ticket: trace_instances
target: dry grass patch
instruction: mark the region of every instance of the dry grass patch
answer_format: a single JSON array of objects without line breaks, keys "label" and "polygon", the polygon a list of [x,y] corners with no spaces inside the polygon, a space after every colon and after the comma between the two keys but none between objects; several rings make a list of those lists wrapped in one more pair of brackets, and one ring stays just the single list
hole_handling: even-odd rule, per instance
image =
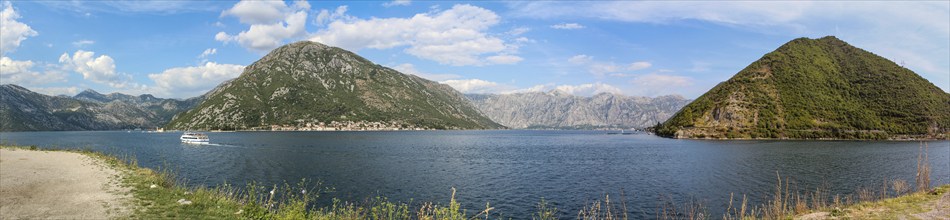
[{"label": "dry grass patch", "polygon": [[[819,212],[814,212],[796,216],[795,219],[919,219],[920,213],[925,213],[936,210],[938,201],[942,198],[946,200],[950,199],[945,197],[950,197],[950,184],[938,187],[932,190],[918,192],[899,197],[869,202],[863,202],[853,205],[841,208],[836,208]],[[950,211],[944,208],[943,212],[930,217],[943,218],[950,218]]]}]

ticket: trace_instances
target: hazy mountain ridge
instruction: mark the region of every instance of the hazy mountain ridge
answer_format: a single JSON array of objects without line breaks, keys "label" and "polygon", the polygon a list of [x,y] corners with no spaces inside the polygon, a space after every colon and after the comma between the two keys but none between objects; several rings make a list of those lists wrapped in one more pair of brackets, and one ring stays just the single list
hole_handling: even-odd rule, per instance
[{"label": "hazy mountain ridge", "polygon": [[540,92],[505,94],[470,94],[466,95],[479,110],[494,121],[511,128],[591,129],[598,128],[644,128],[652,126],[667,119],[690,101],[680,96],[661,96],[656,98],[628,96],[606,93],[597,94],[591,97],[576,96],[555,90],[550,92]]},{"label": "hazy mountain ridge", "polygon": [[135,96],[118,93],[102,94],[92,90],[86,90],[72,97],[79,100],[101,103],[121,102],[136,106],[136,107],[155,114],[160,118],[160,123],[156,126],[162,126],[173,118],[177,114],[193,107],[203,100],[204,96],[193,97],[184,100],[157,98],[150,94],[146,94]]},{"label": "hazy mountain ridge", "polygon": [[0,118],[2,122],[0,126],[0,131],[47,131],[70,130],[112,130],[119,129],[152,128],[162,126],[170,120],[171,116],[192,106],[200,97],[183,101],[171,99],[163,99],[148,95],[134,96],[117,93],[106,95],[100,94],[92,90],[87,90],[73,97],[63,96],[50,96],[33,92],[17,85],[7,84],[0,86]]},{"label": "hazy mountain ridge", "polygon": [[950,126],[950,95],[910,70],[884,58],[830,36],[818,39],[799,38],[791,41],[757,60],[728,80],[721,83],[685,107],[656,129],[659,135],[681,138],[819,138],[860,139],[927,138],[945,138]]},{"label": "hazy mountain ridge", "polygon": [[225,130],[266,129],[270,126],[304,126],[310,124],[338,122],[353,123],[357,122],[384,123],[388,126],[445,129],[481,129],[502,127],[482,115],[459,93],[448,86],[414,76],[400,73],[392,69],[375,64],[349,51],[309,41],[301,41],[277,48],[245,69],[239,77],[223,83],[205,95],[206,99],[195,108],[177,115],[166,127],[174,129]]}]

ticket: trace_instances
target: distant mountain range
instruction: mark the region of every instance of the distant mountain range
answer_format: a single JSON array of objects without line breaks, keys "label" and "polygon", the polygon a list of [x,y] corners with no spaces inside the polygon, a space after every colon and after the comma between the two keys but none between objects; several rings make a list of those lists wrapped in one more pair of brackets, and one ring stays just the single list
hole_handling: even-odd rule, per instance
[{"label": "distant mountain range", "polygon": [[556,90],[549,92],[540,92],[505,94],[470,94],[466,95],[479,110],[492,120],[510,128],[525,129],[586,129],[609,128],[644,128],[654,126],[667,119],[690,101],[679,96],[662,96],[654,98],[629,96],[603,93],[588,97],[576,96]]},{"label": "distant mountain range", "polygon": [[830,36],[818,39],[799,38],[791,41],[757,60],[728,80],[721,83],[685,107],[656,129],[658,134],[678,138],[781,138],[806,139],[823,138],[858,139],[945,138],[950,128],[950,95],[912,71],[884,58],[851,45],[834,37]]},{"label": "distant mountain range", "polygon": [[149,94],[145,94],[137,96],[128,95],[119,93],[103,94],[97,92],[93,90],[86,90],[72,97],[75,99],[99,103],[108,103],[116,101],[133,105],[145,111],[153,114],[158,117],[157,126],[163,126],[173,118],[177,114],[186,110],[190,109],[195,106],[203,100],[205,96],[200,96],[182,100],[173,99],[157,98]]},{"label": "distant mountain range", "polygon": [[279,47],[246,68],[239,77],[224,83],[205,95],[206,99],[192,109],[176,116],[166,127],[173,129],[224,130],[267,129],[338,129],[347,130],[412,128],[421,129],[486,129],[501,128],[502,126],[481,115],[463,95],[449,86],[397,71],[374,63],[349,51],[309,41],[302,41]]},{"label": "distant mountain range", "polygon": [[184,130],[211,130],[280,129],[284,130],[461,129],[492,129],[496,128],[561,129],[640,128],[653,126],[658,135],[679,138],[776,138],[809,139],[825,138],[856,139],[946,138],[950,128],[950,95],[913,72],[877,55],[852,46],[834,37],[818,39],[796,38],[761,58],[695,100],[690,101],[678,96],[634,97],[604,93],[589,97],[576,96],[557,91],[511,94],[463,95],[450,87],[375,64],[349,51],[312,42],[298,42],[277,48],[247,68],[239,77],[223,83],[205,95],[185,100],[163,99],[148,95],[101,94],[90,89],[72,97],[43,95],[9,84],[0,86],[0,131],[101,130],[165,127]]},{"label": "distant mountain range", "polygon": [[0,86],[0,131],[45,131],[68,130],[113,130],[120,129],[153,128],[163,126],[176,114],[192,107],[199,101],[201,97],[192,98],[187,100],[163,99],[147,95],[133,96],[116,93],[106,95],[90,90],[84,91],[73,97],[63,96],[50,96],[37,93],[16,85],[6,84]]}]

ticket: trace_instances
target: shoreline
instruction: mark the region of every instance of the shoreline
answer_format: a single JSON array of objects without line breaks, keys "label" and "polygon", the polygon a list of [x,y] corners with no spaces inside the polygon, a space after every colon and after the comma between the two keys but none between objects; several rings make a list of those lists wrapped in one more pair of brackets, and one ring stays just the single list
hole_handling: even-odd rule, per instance
[{"label": "shoreline", "polygon": [[891,141],[900,142],[923,141],[946,141],[950,140],[950,138],[931,138],[909,139],[850,139],[828,138],[803,139],[787,138],[675,138],[671,137],[657,136],[659,137],[677,140],[697,140],[720,141]]},{"label": "shoreline", "polygon": [[875,139],[861,139],[839,138],[723,138],[705,137],[701,138],[695,137],[680,137],[652,134],[658,137],[680,140],[702,140],[725,141],[735,140],[744,141],[769,140],[774,141],[933,141],[950,140],[950,134],[943,137],[934,137],[930,135],[915,135],[918,136],[927,136],[929,137],[917,138],[897,138]]},{"label": "shoreline", "polygon": [[[84,130],[40,131],[0,131],[0,133],[41,132],[76,132],[91,131],[89,132],[104,131],[118,132],[125,131],[147,133],[167,133],[193,131],[198,132],[221,133],[244,132],[420,132],[443,131],[603,131],[601,130],[577,129],[440,129],[418,130],[202,130],[167,130],[160,132],[152,130]],[[923,141],[950,141],[950,134],[945,138],[912,138],[866,139],[819,138],[708,138],[679,138],[643,132],[647,135],[676,140],[689,140],[712,141],[891,141],[900,142]]]}]

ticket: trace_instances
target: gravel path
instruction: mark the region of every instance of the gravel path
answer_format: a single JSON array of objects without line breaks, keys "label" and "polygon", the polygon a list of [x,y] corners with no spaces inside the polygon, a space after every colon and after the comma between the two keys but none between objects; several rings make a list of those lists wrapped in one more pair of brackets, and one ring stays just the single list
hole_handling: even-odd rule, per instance
[{"label": "gravel path", "polygon": [[131,196],[128,189],[119,186],[119,172],[104,165],[99,161],[82,154],[71,152],[53,152],[7,149],[0,149],[0,219],[103,219],[127,216],[130,212]]},{"label": "gravel path", "polygon": [[950,192],[943,194],[940,199],[933,204],[933,209],[928,212],[916,214],[913,214],[914,217],[922,219],[950,219]]}]

